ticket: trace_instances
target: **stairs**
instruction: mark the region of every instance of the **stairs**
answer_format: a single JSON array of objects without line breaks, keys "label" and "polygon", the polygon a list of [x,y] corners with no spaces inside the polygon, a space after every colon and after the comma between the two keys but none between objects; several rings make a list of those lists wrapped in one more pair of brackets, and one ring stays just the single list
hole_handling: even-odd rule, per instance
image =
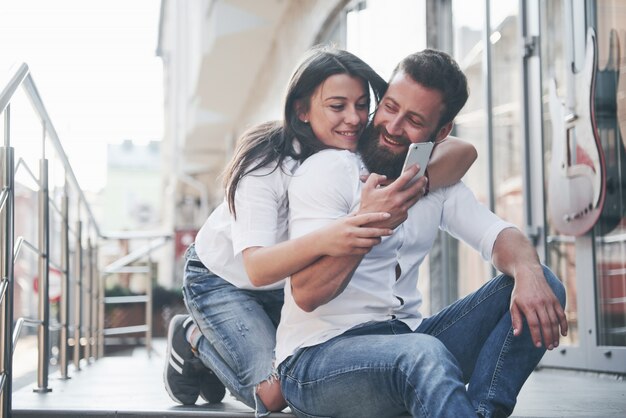
[{"label": "stairs", "polygon": [[[61,380],[52,375],[49,380],[49,385],[52,391],[48,393],[35,393],[31,385],[13,392],[13,417],[28,418],[45,418],[78,417],[82,418],[123,417],[236,417],[254,418],[254,411],[228,395],[221,404],[214,405],[204,404],[202,398],[195,406],[183,406],[175,404],[169,397],[163,385],[162,374],[164,362],[163,350],[158,345],[150,358],[143,347],[135,349],[129,356],[105,357],[84,366],[78,371],[71,371],[69,380]],[[279,413],[271,416],[288,418],[295,416],[289,413]]]}]

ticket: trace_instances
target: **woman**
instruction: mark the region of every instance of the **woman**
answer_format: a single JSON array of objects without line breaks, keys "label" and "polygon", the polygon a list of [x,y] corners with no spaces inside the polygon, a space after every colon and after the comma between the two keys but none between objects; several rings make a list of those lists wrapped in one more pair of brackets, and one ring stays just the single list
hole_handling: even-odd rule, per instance
[{"label": "woman", "polygon": [[[371,89],[377,102],[384,94],[386,83],[367,64],[348,52],[329,48],[314,48],[293,74],[287,90],[283,123],[262,124],[245,133],[225,174],[226,200],[211,215],[198,233],[195,244],[187,250],[184,285],[185,301],[193,321],[181,316],[173,318],[168,337],[168,366],[165,373],[166,388],[173,399],[181,403],[195,403],[199,393],[208,401],[219,401],[224,393],[208,372],[194,373],[190,364],[194,363],[193,349],[204,365],[211,369],[237,398],[256,410],[258,415],[285,408],[278,382],[274,381],[272,361],[276,330],[283,301],[283,279],[325,255],[336,256],[366,253],[406,217],[406,211],[423,193],[427,179],[421,179],[402,190],[416,170],[409,171],[388,187],[378,188],[385,178],[372,174],[364,187],[363,198],[366,205],[379,211],[338,219],[332,226],[295,240],[287,240],[287,188],[291,176],[301,161],[316,152],[327,147],[355,150],[358,139],[367,124]],[[476,158],[473,146],[457,141],[447,141],[444,146],[449,150],[444,161],[436,151],[428,167],[433,180],[429,187],[434,188],[457,182]]]}]

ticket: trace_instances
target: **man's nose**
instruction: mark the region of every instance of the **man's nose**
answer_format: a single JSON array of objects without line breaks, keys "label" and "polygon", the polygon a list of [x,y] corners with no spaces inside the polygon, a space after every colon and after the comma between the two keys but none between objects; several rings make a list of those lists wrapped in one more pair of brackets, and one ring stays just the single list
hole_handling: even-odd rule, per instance
[{"label": "man's nose", "polygon": [[389,122],[386,127],[387,131],[390,135],[396,136],[400,136],[402,133],[402,120],[400,117],[396,117],[389,121]]}]

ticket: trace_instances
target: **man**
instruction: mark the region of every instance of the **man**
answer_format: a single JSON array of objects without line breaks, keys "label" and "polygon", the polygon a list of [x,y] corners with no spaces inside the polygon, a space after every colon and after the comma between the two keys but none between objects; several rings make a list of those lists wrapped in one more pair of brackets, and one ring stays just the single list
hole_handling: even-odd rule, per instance
[{"label": "man", "polygon": [[[408,210],[408,219],[365,256],[327,257],[291,277],[285,288],[285,302],[277,336],[276,360],[284,395],[295,413],[302,416],[361,417],[396,416],[407,412],[416,417],[495,417],[511,415],[521,387],[546,350],[558,346],[560,333],[566,336],[567,324],[563,308],[565,297],[563,286],[549,270],[540,265],[536,252],[521,232],[479,204],[467,187],[460,183],[430,193]],[[382,173],[390,179],[398,178],[409,143],[443,140],[451,131],[454,118],[467,100],[467,81],[457,64],[445,53],[427,50],[405,58],[394,71],[387,91],[376,112],[372,125],[359,144],[360,157],[348,151],[325,150],[309,158],[296,172],[289,188],[291,237],[297,237],[357,210],[365,212],[376,208],[359,208],[361,163],[371,172]],[[428,319],[419,312],[422,299],[417,287],[418,268],[432,246],[438,227],[467,242],[504,274],[492,279],[476,292],[460,300]]]}]

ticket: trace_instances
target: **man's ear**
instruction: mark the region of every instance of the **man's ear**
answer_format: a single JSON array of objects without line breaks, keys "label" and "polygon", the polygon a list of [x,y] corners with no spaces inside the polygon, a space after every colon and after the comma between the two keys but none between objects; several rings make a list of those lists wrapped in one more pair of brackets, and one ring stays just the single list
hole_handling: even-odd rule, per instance
[{"label": "man's ear", "polygon": [[440,128],[435,138],[435,142],[438,142],[444,139],[449,135],[452,130],[454,124],[453,121],[451,121]]}]

